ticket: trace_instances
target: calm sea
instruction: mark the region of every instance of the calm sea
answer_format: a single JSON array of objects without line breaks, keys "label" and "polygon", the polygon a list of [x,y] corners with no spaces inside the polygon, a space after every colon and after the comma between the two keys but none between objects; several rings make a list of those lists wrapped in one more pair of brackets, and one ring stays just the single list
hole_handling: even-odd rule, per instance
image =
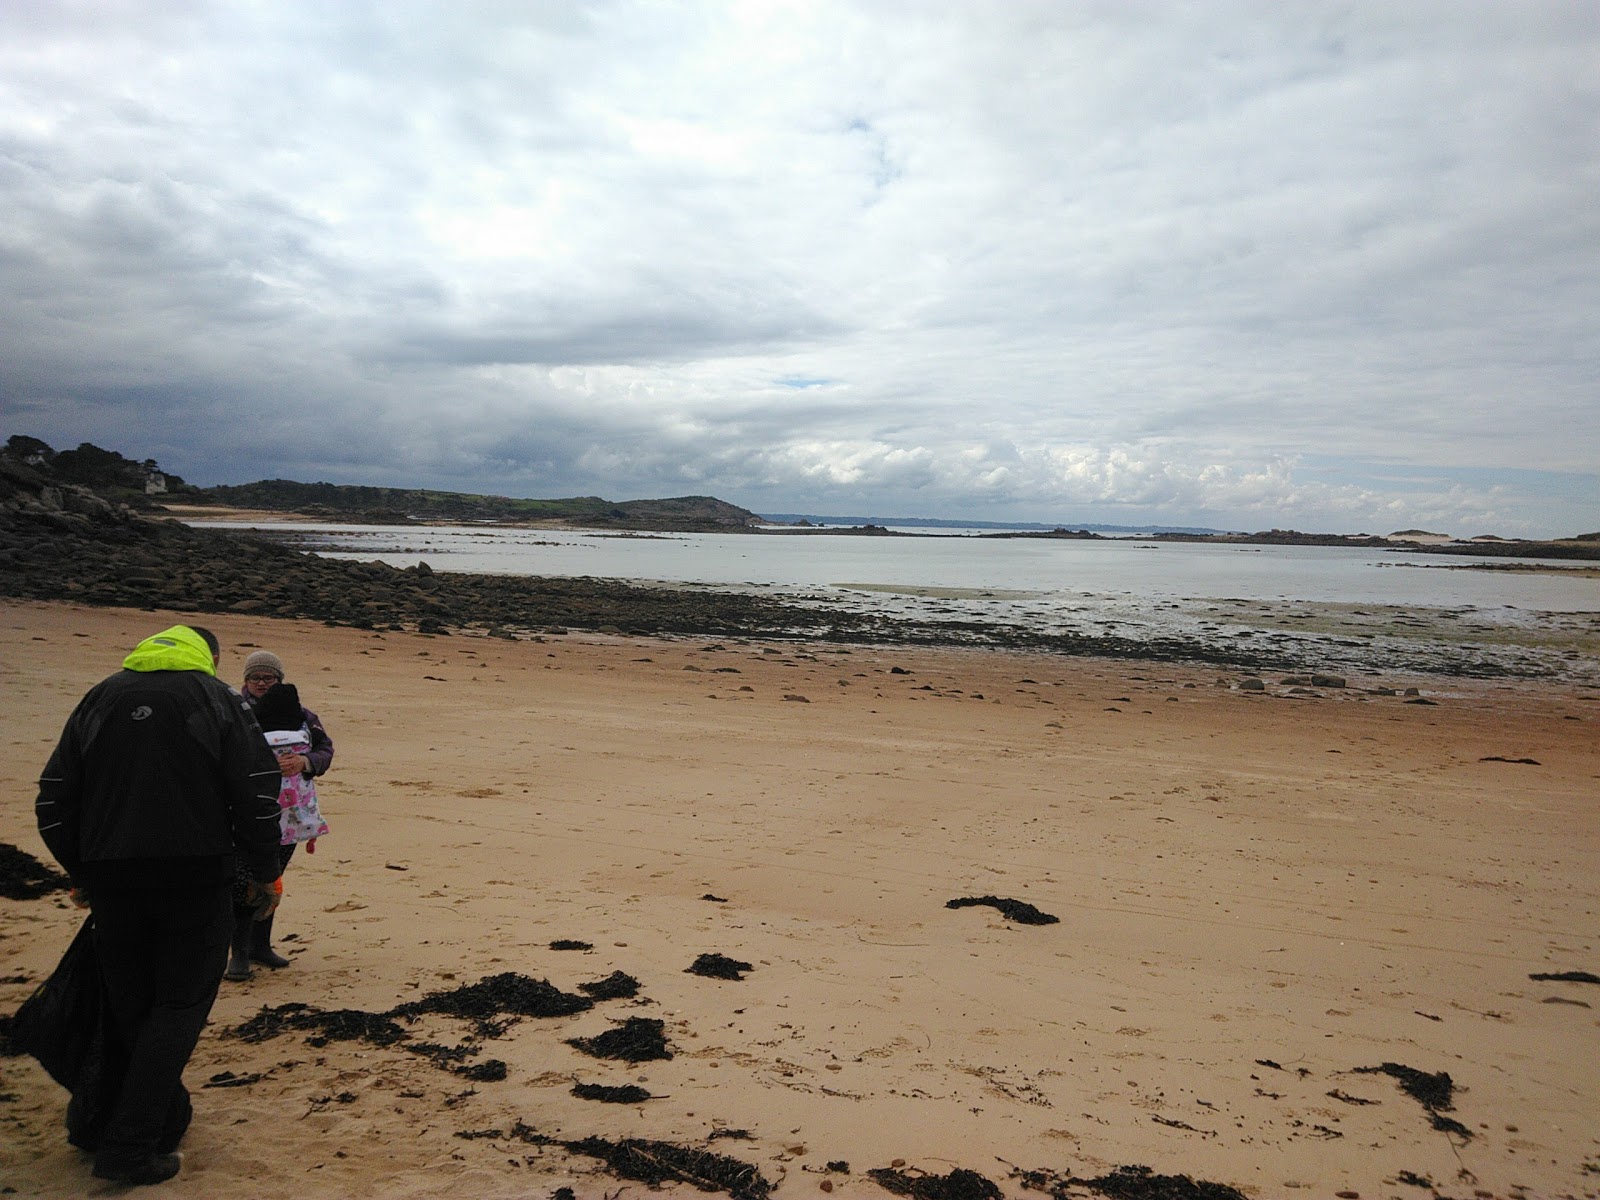
[{"label": "calm sea", "polygon": [[1062,633],[1255,639],[1302,648],[1306,656],[1343,669],[1479,671],[1559,678],[1600,685],[1600,578],[1577,575],[1569,564],[1549,563],[1550,572],[1503,569],[1510,560],[1460,558],[1361,548],[1203,545],[1124,538],[1090,541],[979,537],[959,531],[905,538],[783,531],[752,534],[630,534],[465,527],[398,527],[285,523],[254,526],[323,556],[470,573],[592,577],[770,593],[912,617],[979,621]]}]

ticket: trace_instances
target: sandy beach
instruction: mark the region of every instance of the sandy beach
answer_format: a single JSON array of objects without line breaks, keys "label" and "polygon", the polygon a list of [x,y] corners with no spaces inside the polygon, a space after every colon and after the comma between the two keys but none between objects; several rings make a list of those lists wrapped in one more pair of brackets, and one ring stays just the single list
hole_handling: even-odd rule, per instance
[{"label": "sandy beach", "polygon": [[[187,1075],[197,1113],[169,1196],[422,1197],[639,1197],[650,1190],[568,1143],[644,1139],[747,1163],[777,1196],[891,1195],[869,1170],[903,1181],[972,1170],[1004,1194],[1096,1195],[1085,1183],[1133,1164],[1262,1197],[1592,1197],[1600,1194],[1600,985],[1530,975],[1600,972],[1600,696],[1533,685],[1390,677],[1242,690],[1237,672],[1011,653],[584,635],[502,638],[369,631],[210,613],[230,683],[252,647],[275,650],[338,746],[320,795],[333,833],[290,865],[277,929],[292,966],[224,987]],[[0,605],[0,678],[6,697],[0,839],[48,862],[31,814],[36,778],[72,705],[140,639],[184,614],[9,601]],[[579,992],[619,971],[639,983],[637,996],[484,1028],[443,1012],[416,1016],[397,1045],[320,1038],[304,1028],[249,1042],[233,1032],[264,1009],[291,1004],[378,1014],[506,972]],[[66,1097],[30,1058],[0,1059],[0,1191],[35,1198],[111,1194],[61,1133]],[[9,1014],[51,970],[80,916],[54,897],[0,901],[0,1013]],[[669,1057],[631,1063],[571,1046],[633,1020],[659,1021]],[[1450,1106],[1425,1107],[1386,1066],[1450,1076]],[[503,1060],[504,1079],[473,1079],[407,1044],[478,1047],[455,1066]],[[619,1105],[573,1095],[574,1084],[636,1086],[652,1097]],[[990,902],[948,907],[959,899],[1028,904],[1057,922],[1026,925]],[[749,964],[727,980],[688,971],[702,954]]]}]

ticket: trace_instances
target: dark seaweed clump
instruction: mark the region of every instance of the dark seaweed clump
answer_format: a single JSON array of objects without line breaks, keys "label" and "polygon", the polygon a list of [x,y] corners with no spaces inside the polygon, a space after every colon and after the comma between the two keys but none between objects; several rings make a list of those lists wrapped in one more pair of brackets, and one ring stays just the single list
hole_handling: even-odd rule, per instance
[{"label": "dark seaweed clump", "polygon": [[15,900],[29,900],[39,898],[50,893],[69,890],[71,885],[66,875],[13,845],[0,842],[0,896]]},{"label": "dark seaweed clump", "polygon": [[1430,1113],[1432,1129],[1458,1135],[1465,1141],[1473,1139],[1472,1131],[1460,1122],[1440,1114],[1453,1109],[1453,1082],[1447,1072],[1429,1073],[1399,1064],[1387,1062],[1378,1067],[1354,1068],[1358,1073],[1385,1073],[1395,1078],[1406,1093],[1418,1101]]},{"label": "dark seaweed clump", "polygon": [[1584,971],[1567,971],[1556,973],[1538,973],[1530,974],[1529,979],[1537,981],[1555,981],[1600,984],[1600,976]]},{"label": "dark seaweed clump", "polygon": [[638,980],[620,971],[614,971],[611,975],[601,980],[579,984],[577,989],[594,1000],[628,999],[636,996],[641,988]]},{"label": "dark seaweed clump", "polygon": [[1043,912],[1031,904],[1013,899],[987,896],[953,899],[947,902],[946,907],[951,909],[980,905],[995,907],[1005,917],[1020,924],[1043,925],[1058,923],[1059,918]]},{"label": "dark seaweed clump", "polygon": [[[768,1200],[772,1186],[753,1165],[703,1150],[660,1141],[630,1138],[614,1141],[595,1136],[577,1140],[562,1140],[543,1135],[518,1119],[505,1137],[538,1146],[559,1146],[574,1154],[600,1159],[614,1176],[645,1182],[653,1187],[670,1182],[687,1182],[703,1192],[727,1192],[735,1200]],[[458,1132],[458,1138],[503,1137],[501,1130]]]},{"label": "dark seaweed clump", "polygon": [[1125,1165],[1108,1174],[1095,1178],[1061,1177],[1047,1171],[1029,1171],[1015,1172],[1026,1188],[1043,1191],[1059,1200],[1066,1200],[1074,1193],[1068,1190],[1085,1188],[1116,1200],[1248,1200],[1243,1193],[1227,1185],[1194,1179],[1184,1175],[1158,1175],[1147,1166]]},{"label": "dark seaweed clump", "polygon": [[[287,1032],[309,1032],[308,1043],[319,1047],[330,1041],[358,1040],[385,1047],[405,1042],[400,1048],[428,1059],[436,1065],[476,1082],[495,1082],[505,1079],[508,1067],[502,1060],[492,1059],[468,1066],[462,1064],[482,1051],[470,1041],[456,1046],[410,1041],[408,1032],[393,1018],[412,1020],[423,1013],[441,1013],[471,1020],[477,1037],[499,1038],[515,1019],[526,1016],[563,1016],[593,1008],[593,1000],[559,991],[550,983],[506,972],[447,992],[432,993],[421,1000],[402,1004],[382,1014],[350,1009],[327,1011],[297,1002],[265,1009],[225,1034],[252,1043],[263,1042]],[[511,1013],[511,1020],[496,1019]]]},{"label": "dark seaweed clump", "polygon": [[587,951],[593,948],[592,944],[584,941],[571,939],[558,939],[549,943],[549,949],[556,951]]},{"label": "dark seaweed clump", "polygon": [[615,1059],[634,1062],[671,1059],[673,1055],[666,1045],[664,1034],[664,1022],[660,1020],[634,1017],[626,1020],[622,1025],[594,1037],[567,1039],[567,1043],[593,1057]]},{"label": "dark seaweed clump", "polygon": [[579,1098],[607,1103],[628,1104],[638,1103],[654,1098],[646,1089],[633,1085],[612,1086],[596,1084],[579,1084],[574,1085],[570,1093]]},{"label": "dark seaweed clump", "polygon": [[743,972],[747,972],[753,969],[752,964],[733,959],[716,953],[706,953],[698,956],[686,972],[706,977],[727,980],[740,980],[744,978]]},{"label": "dark seaweed clump", "polygon": [[979,1173],[958,1167],[944,1176],[908,1173],[890,1168],[876,1168],[868,1171],[867,1175],[882,1187],[894,1194],[911,1197],[915,1200],[1004,1200],[1003,1194],[994,1183]]},{"label": "dark seaweed clump", "polygon": [[331,1041],[365,1041],[378,1046],[389,1046],[408,1038],[406,1031],[386,1015],[348,1009],[324,1010],[300,1003],[290,1003],[274,1008],[263,1008],[253,1017],[231,1030],[230,1034],[248,1043],[260,1043],[290,1031],[310,1031],[313,1035],[308,1041],[315,1046]]},{"label": "dark seaweed clump", "polygon": [[514,973],[506,972],[448,991],[432,993],[419,1000],[396,1006],[389,1015],[411,1017],[426,1013],[439,1013],[472,1020],[486,1036],[498,1036],[505,1026],[493,1020],[500,1015],[547,1017],[567,1016],[593,1008],[593,1001],[584,997],[562,992],[546,980],[536,980]]},{"label": "dark seaweed clump", "polygon": [[725,1191],[735,1200],[767,1200],[772,1186],[753,1165],[698,1149],[645,1139],[625,1139],[614,1141],[595,1136],[559,1144],[571,1152],[602,1160],[612,1174],[656,1186],[670,1182],[686,1182],[703,1191]]},{"label": "dark seaweed clump", "polygon": [[1447,1072],[1429,1073],[1391,1062],[1385,1062],[1381,1066],[1354,1068],[1359,1073],[1385,1073],[1396,1079],[1404,1091],[1415,1099],[1431,1112],[1453,1110],[1453,1081]]}]

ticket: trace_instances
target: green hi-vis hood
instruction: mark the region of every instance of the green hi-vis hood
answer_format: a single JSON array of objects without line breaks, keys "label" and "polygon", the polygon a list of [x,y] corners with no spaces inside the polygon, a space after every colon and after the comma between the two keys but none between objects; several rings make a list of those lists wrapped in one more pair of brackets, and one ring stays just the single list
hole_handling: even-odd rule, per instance
[{"label": "green hi-vis hood", "polygon": [[207,643],[191,629],[182,625],[176,625],[144,640],[124,659],[123,669],[142,672],[167,671],[199,671],[215,676],[215,666]]}]

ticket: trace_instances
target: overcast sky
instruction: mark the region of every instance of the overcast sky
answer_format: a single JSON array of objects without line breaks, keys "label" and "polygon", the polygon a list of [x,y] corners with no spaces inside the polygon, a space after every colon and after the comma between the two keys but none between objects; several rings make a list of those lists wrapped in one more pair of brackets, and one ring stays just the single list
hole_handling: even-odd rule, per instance
[{"label": "overcast sky", "polygon": [[763,511],[1388,533],[1392,530],[1555,537],[1600,530],[1600,7],[1591,0],[1138,3],[1133,0],[615,2],[0,0],[0,435],[31,434],[62,450],[87,440],[210,485],[279,477],[549,497],[710,495]]}]

